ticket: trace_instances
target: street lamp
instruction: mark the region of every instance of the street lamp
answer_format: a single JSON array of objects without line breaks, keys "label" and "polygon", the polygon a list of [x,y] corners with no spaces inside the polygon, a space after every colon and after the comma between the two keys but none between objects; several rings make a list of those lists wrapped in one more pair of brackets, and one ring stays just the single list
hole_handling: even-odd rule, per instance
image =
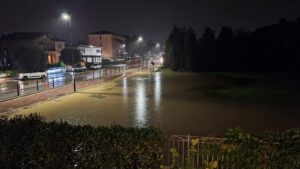
[{"label": "street lamp", "polygon": [[71,17],[70,16],[68,13],[62,13],[61,16],[63,20],[68,20],[66,21],[70,20]]},{"label": "street lamp", "polygon": [[156,45],[156,48],[159,48],[160,46],[160,44],[158,42]]},{"label": "street lamp", "polygon": [[73,48],[72,33],[72,18],[70,14],[66,13],[62,13],[61,16],[62,20],[70,22],[69,23],[69,35],[71,48],[72,62],[74,68],[74,59]]},{"label": "street lamp", "polygon": [[143,41],[143,37],[141,36],[138,37],[138,42],[142,42]]},{"label": "street lamp", "polygon": [[144,37],[140,36],[138,38],[138,43],[142,44],[141,45],[141,49],[142,63],[142,69],[143,71],[144,62],[143,49],[143,38]]},{"label": "street lamp", "polygon": [[139,42],[137,43],[140,43],[141,47],[140,50],[141,48],[141,53],[139,54],[143,55],[143,37],[141,36],[139,36],[137,41]]}]

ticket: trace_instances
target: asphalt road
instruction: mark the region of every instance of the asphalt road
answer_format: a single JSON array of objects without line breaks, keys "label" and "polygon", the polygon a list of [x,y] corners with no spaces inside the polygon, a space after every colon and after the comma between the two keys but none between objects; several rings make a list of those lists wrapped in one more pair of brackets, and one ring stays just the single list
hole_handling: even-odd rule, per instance
[{"label": "asphalt road", "polygon": [[115,66],[111,66],[98,70],[90,70],[83,72],[69,72],[52,74],[48,74],[48,75],[47,79],[41,79],[27,80],[25,81],[14,78],[0,82],[0,101],[8,99],[13,97],[17,97],[19,95],[26,95],[32,93],[49,89],[64,86],[73,82],[75,77],[77,82],[89,80],[96,79],[100,78],[104,76],[110,76],[114,74],[119,73],[124,67],[124,65],[113,65]]}]

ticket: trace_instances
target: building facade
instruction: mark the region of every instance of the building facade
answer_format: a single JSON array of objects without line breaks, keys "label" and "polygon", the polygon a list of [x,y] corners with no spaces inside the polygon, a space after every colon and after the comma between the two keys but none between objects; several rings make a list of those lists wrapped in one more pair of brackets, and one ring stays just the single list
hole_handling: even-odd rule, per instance
[{"label": "building facade", "polygon": [[115,59],[124,58],[124,54],[126,53],[126,45],[125,47],[126,42],[126,38],[123,36],[112,32],[103,31],[99,32],[89,33],[88,38],[89,45],[90,45],[103,48],[102,49],[102,57],[106,59],[114,60]]},{"label": "building facade", "polygon": [[101,63],[102,61],[101,54],[102,56],[102,49],[99,47],[91,46],[81,45],[77,47],[79,49],[82,56],[82,60],[86,63],[84,64],[91,65],[93,63]]},{"label": "building facade", "polygon": [[15,50],[20,47],[36,47],[41,49],[46,53],[48,58],[47,57],[48,64],[52,65],[55,64],[59,63],[60,59],[60,53],[65,47],[65,42],[56,38],[52,35],[50,33],[44,32],[15,32],[17,33],[13,33],[5,35],[4,34],[1,38],[0,45],[0,52],[3,56],[2,57],[6,59],[6,64],[9,64],[9,60],[13,57],[11,57],[14,53]]}]

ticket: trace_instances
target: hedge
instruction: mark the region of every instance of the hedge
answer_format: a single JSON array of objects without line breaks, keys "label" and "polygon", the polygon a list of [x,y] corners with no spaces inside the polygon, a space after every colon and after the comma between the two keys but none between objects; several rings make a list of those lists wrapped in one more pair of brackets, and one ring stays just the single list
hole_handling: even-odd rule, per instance
[{"label": "hedge", "polygon": [[113,168],[160,168],[164,141],[165,141],[163,133],[160,130],[153,127],[137,128],[128,128],[116,125],[109,127],[93,127],[88,125],[80,126],[73,126],[65,122],[46,122],[44,118],[36,114],[32,114],[28,116],[17,116],[11,119],[4,117],[0,117],[0,168],[53,168],[87,168],[91,169],[96,168],[104,168],[108,169]]}]

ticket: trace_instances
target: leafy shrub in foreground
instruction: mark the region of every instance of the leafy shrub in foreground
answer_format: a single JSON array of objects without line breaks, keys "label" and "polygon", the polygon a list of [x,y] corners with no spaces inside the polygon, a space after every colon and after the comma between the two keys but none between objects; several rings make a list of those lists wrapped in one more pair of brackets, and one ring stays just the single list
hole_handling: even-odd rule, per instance
[{"label": "leafy shrub in foreground", "polygon": [[35,114],[27,116],[17,116],[12,119],[8,119],[4,117],[0,118],[0,168],[91,168],[160,168],[161,160],[164,139],[163,133],[157,129],[152,127],[140,128],[127,128],[116,125],[109,127],[73,126],[65,122],[45,122],[44,118]]}]

